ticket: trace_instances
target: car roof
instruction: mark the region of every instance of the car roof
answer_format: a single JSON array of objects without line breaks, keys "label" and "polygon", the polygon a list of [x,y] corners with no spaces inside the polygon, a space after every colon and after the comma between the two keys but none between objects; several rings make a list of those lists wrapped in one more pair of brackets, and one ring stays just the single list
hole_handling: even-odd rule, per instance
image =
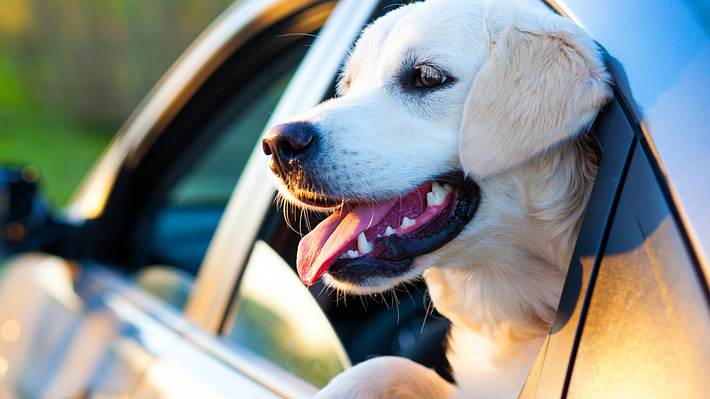
[{"label": "car roof", "polygon": [[660,0],[653,2],[640,2],[636,0],[547,0],[552,7],[574,20],[609,52],[609,64],[616,81],[616,90],[623,105],[639,128],[641,142],[658,161],[658,176],[667,183],[666,191],[677,207],[677,216],[685,226],[689,241],[707,278],[710,274],[707,256],[710,252],[710,212],[708,206],[710,198],[710,6],[703,0]]}]

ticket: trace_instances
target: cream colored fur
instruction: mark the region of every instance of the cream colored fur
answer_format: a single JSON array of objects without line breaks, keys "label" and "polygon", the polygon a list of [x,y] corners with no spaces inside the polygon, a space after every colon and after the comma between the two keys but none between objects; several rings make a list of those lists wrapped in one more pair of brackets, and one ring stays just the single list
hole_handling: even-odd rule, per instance
[{"label": "cream colored fur", "polygon": [[[448,355],[457,384],[453,387],[427,368],[402,358],[378,358],[356,365],[333,380],[317,397],[322,398],[432,397],[437,398],[516,398],[555,315],[565,275],[596,170],[596,153],[586,138],[580,138],[610,95],[606,72],[594,43],[572,23],[531,1],[430,0],[396,9],[366,29],[343,72],[339,96],[294,119],[311,121],[323,129],[330,156],[322,160],[321,179],[343,195],[380,196],[401,194],[443,172],[460,167],[480,184],[483,197],[476,216],[453,241],[433,253],[416,258],[413,272],[399,279],[370,281],[360,286],[343,285],[332,279],[325,281],[358,294],[388,289],[404,280],[424,276],[435,307],[452,321]],[[453,86],[416,99],[397,89],[391,77],[407,57],[416,57],[440,64],[458,80]]]}]

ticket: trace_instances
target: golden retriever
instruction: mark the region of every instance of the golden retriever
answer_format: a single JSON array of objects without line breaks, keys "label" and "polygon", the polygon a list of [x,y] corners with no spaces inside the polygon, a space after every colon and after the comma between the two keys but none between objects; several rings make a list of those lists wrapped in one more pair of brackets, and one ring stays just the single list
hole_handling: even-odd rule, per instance
[{"label": "golden retriever", "polygon": [[309,285],[322,278],[328,285],[357,294],[380,292],[423,275],[436,309],[452,321],[447,354],[457,384],[452,385],[427,368],[404,358],[384,357],[362,362],[333,379],[317,396],[324,398],[434,397],[509,398],[518,396],[555,314],[571,254],[596,171],[596,153],[583,135],[610,95],[607,73],[595,43],[577,26],[533,1],[431,0],[396,8],[364,29],[339,78],[338,96],[277,126],[264,137],[264,151],[272,157],[271,167],[277,177],[280,195],[299,206],[333,213],[300,242],[297,264],[301,279]]}]

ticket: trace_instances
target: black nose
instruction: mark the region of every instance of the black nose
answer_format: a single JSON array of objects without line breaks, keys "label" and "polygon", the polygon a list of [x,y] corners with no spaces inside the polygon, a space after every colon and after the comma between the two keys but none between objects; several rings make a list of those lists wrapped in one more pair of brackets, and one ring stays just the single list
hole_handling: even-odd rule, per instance
[{"label": "black nose", "polygon": [[275,126],[264,138],[262,142],[262,146],[263,150],[266,155],[273,155],[274,161],[279,164],[283,168],[288,168],[290,161],[302,157],[306,151],[313,143],[316,137],[316,131],[315,126],[307,122],[292,122]]}]

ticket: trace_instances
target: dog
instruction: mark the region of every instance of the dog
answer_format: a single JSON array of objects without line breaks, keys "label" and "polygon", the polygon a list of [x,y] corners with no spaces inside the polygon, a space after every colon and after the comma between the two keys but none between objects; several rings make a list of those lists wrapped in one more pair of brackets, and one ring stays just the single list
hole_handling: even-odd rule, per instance
[{"label": "dog", "polygon": [[271,129],[262,141],[282,197],[303,208],[333,213],[300,241],[297,265],[302,280],[309,285],[322,278],[327,285],[356,294],[380,293],[407,281],[424,277],[435,308],[451,321],[447,355],[456,384],[448,383],[432,370],[403,358],[383,357],[365,361],[338,375],[317,396],[324,398],[452,398],[512,398],[518,395],[554,319],[565,276],[598,164],[594,142],[584,134],[610,96],[609,77],[595,43],[578,26],[532,1],[456,0],[427,0],[394,9],[365,28],[348,58],[338,82],[336,97]]}]

